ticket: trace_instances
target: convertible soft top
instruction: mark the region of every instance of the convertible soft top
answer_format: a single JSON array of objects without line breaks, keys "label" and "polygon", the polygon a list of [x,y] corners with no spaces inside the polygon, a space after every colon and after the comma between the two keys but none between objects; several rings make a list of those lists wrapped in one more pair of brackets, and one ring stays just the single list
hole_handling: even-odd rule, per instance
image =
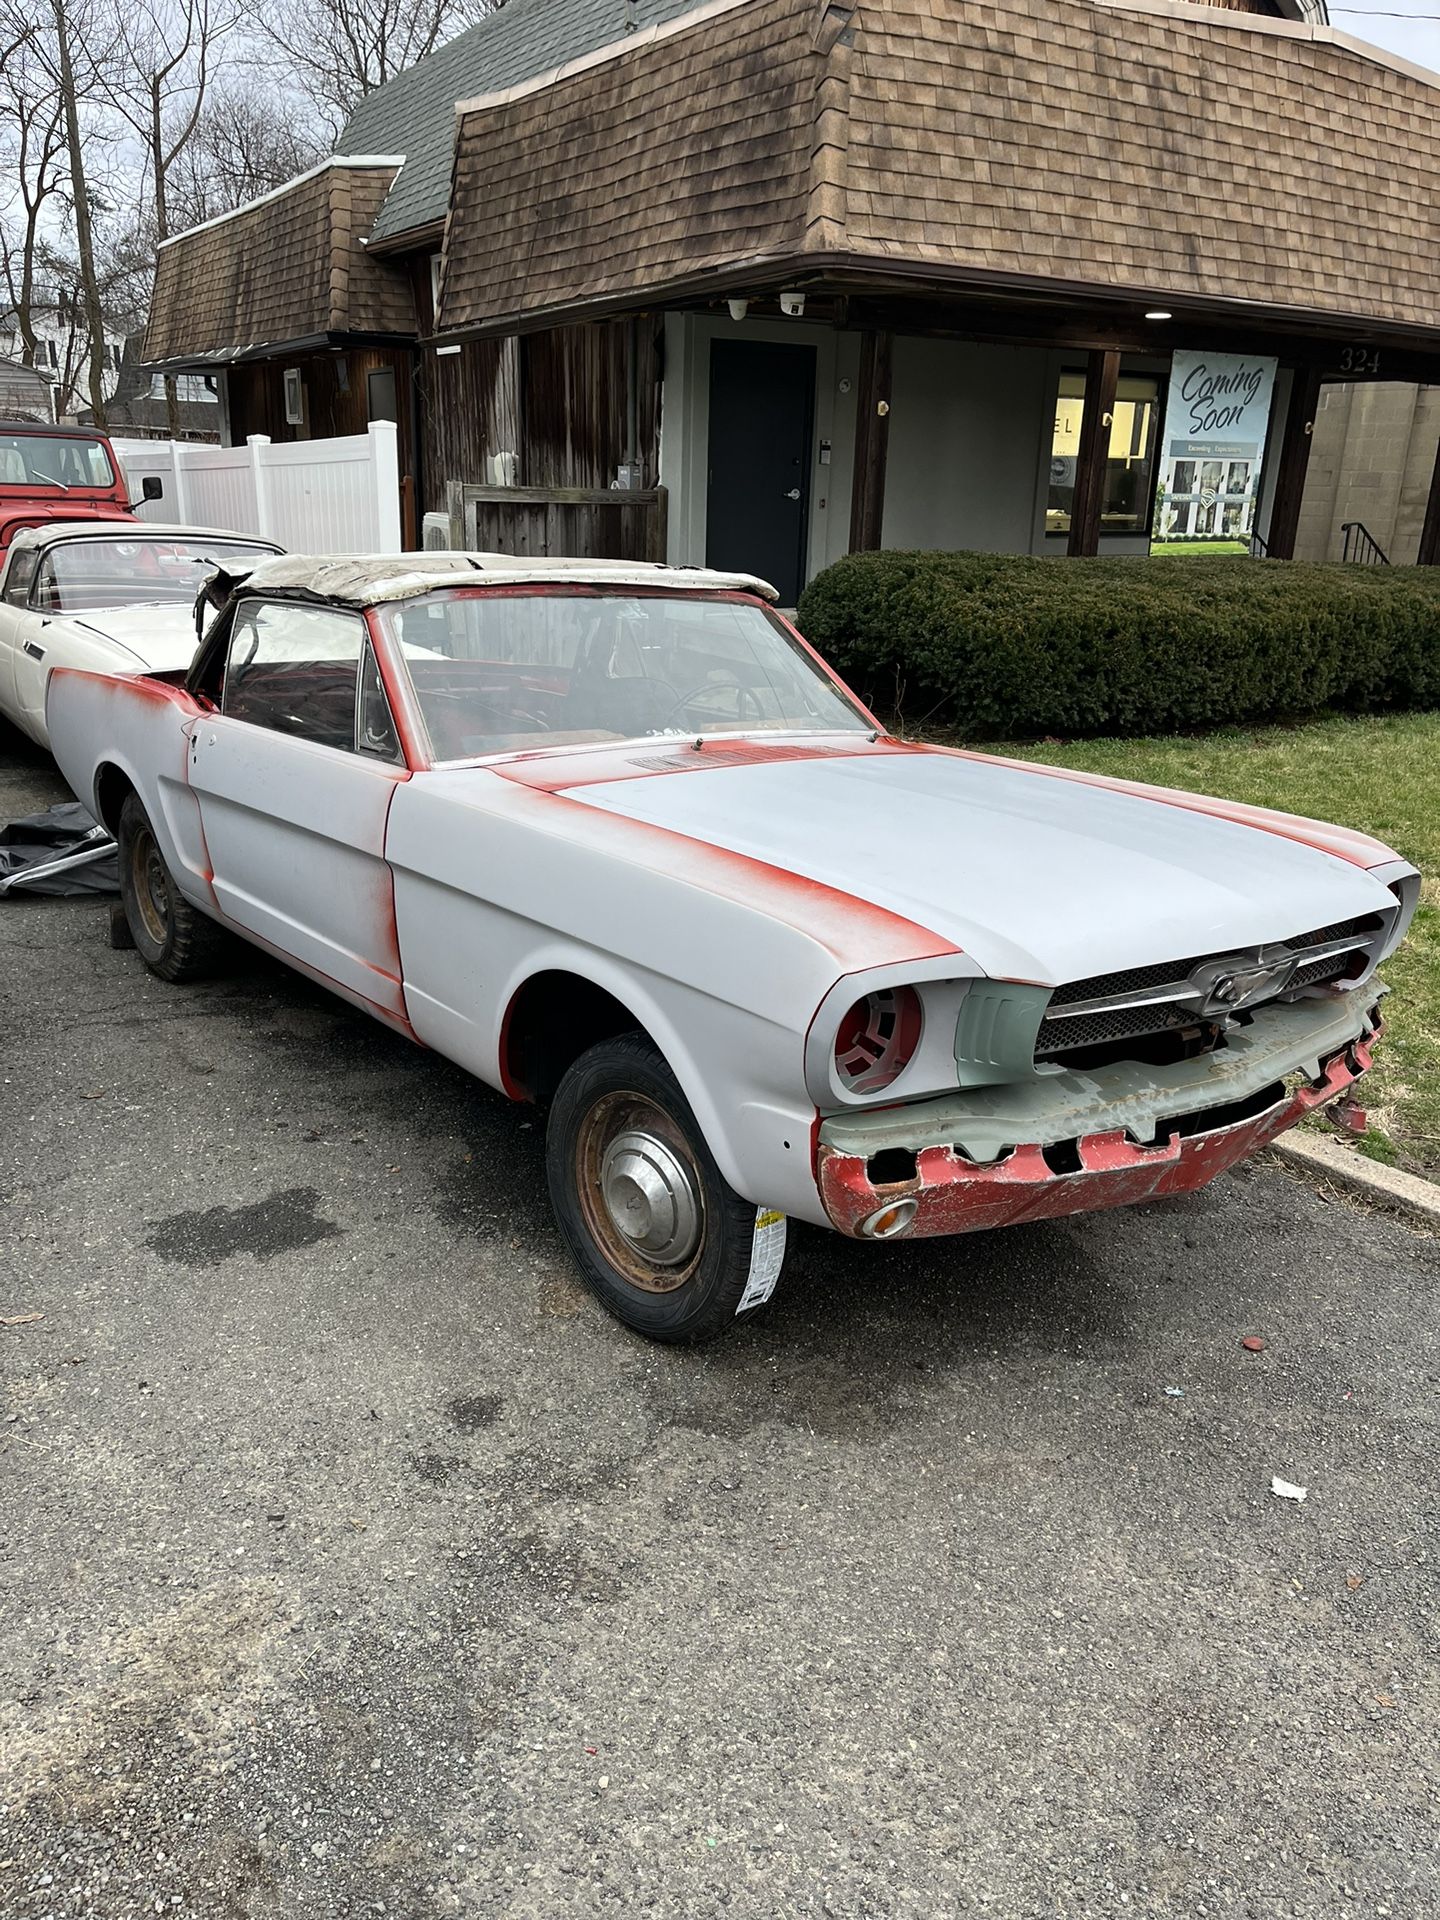
[{"label": "convertible soft top", "polygon": [[612,587],[657,587],[672,591],[738,591],[752,593],[773,602],[779,597],[774,587],[755,576],[643,562],[530,557],[484,552],[431,551],[398,555],[356,556],[311,556],[292,554],[261,562],[250,570],[226,576],[228,586],[267,591],[303,591],[310,597],[356,607],[367,607],[411,598],[442,588],[476,584],[476,575],[496,584],[573,584]]},{"label": "convertible soft top", "polygon": [[236,530],[171,523],[159,523],[120,517],[108,519],[93,516],[69,521],[54,519],[37,526],[28,526],[18,531],[12,543],[12,549],[71,541],[91,542],[108,539],[128,543],[146,539],[194,541],[209,538],[271,548],[278,553],[274,543]]}]

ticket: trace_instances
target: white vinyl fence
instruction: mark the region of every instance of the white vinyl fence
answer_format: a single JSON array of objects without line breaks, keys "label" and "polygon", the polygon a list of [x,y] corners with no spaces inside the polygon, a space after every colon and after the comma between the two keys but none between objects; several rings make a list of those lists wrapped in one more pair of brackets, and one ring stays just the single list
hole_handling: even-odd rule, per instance
[{"label": "white vinyl fence", "polygon": [[376,421],[364,435],[274,444],[267,436],[252,436],[244,446],[225,447],[189,442],[114,439],[134,500],[147,476],[159,476],[164,490],[161,499],[144,502],[137,510],[146,521],[233,530],[271,539],[295,553],[395,553],[402,550],[397,428],[392,422]]}]

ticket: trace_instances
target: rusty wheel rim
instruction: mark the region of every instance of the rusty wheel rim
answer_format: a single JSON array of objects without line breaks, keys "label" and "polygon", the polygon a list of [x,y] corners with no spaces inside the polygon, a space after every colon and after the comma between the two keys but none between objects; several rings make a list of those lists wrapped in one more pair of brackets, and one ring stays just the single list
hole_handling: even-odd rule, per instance
[{"label": "rusty wheel rim", "polygon": [[704,1188],[692,1149],[678,1125],[658,1104],[628,1089],[604,1095],[591,1106],[580,1124],[574,1152],[576,1186],[587,1231],[608,1264],[627,1282],[648,1292],[669,1293],[683,1285],[694,1273],[704,1248]]},{"label": "rusty wheel rim", "polygon": [[133,894],[144,931],[157,947],[163,947],[167,937],[171,911],[171,897],[168,876],[152,832],[147,828],[140,828],[132,837],[130,852],[130,868]]}]

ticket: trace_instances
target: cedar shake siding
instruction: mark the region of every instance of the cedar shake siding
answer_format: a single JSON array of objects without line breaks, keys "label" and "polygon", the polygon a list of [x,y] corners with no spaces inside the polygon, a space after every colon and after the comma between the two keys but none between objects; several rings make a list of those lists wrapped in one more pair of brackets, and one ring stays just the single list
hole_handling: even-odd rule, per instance
[{"label": "cedar shake siding", "polygon": [[459,122],[440,316],[442,330],[654,287],[739,261],[772,259],[794,251],[804,223],[817,65],[809,40],[817,15],[815,0],[724,1],[718,15],[665,35],[639,34],[615,57],[597,56],[575,78],[519,92],[514,104],[462,114]]},{"label": "cedar shake siding", "polygon": [[356,162],[335,159],[250,206],[175,238],[161,247],[143,359],[150,365],[224,362],[301,345],[318,346],[354,338],[415,338],[416,318],[408,278],[393,266],[369,258],[362,244],[396,175],[395,162]]},{"label": "cedar shake siding", "polygon": [[1327,28],[1171,0],[743,0],[718,3],[576,63],[553,78],[469,104],[460,112],[440,318],[441,331],[504,331],[622,306],[785,284],[788,273],[868,283],[916,277],[974,289],[1183,298],[1210,306],[1430,332],[1440,311],[1440,91],[1434,81]]}]

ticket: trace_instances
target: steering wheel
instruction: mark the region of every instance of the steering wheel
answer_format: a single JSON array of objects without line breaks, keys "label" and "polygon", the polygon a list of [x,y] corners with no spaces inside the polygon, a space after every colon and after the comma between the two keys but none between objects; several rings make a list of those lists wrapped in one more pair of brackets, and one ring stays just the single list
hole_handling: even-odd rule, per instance
[{"label": "steering wheel", "polygon": [[736,673],[719,670],[720,678],[708,678],[676,698],[664,714],[661,725],[667,724],[702,695],[711,691],[734,690],[737,696],[736,725],[744,724],[746,706],[753,706],[756,723],[763,721],[763,708],[753,689]]}]

